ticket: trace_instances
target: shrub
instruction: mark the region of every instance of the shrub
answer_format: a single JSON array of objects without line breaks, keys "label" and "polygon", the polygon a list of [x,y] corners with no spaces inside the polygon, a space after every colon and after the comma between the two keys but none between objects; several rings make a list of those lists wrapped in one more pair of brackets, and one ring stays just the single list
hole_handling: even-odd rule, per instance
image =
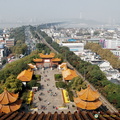
[{"label": "shrub", "polygon": [[73,92],[72,91],[68,91],[69,98],[71,102],[74,102],[73,97]]},{"label": "shrub", "polygon": [[27,83],[27,87],[28,89],[32,89],[32,87],[39,87],[39,89],[41,85],[40,84],[39,82],[38,84],[36,80],[31,80],[31,81]]},{"label": "shrub", "polygon": [[62,81],[62,74],[55,74],[55,80],[58,81]]},{"label": "shrub", "polygon": [[28,93],[28,91],[25,91],[22,95],[21,100],[22,98],[23,103],[25,103],[27,99]]},{"label": "shrub", "polygon": [[56,82],[56,87],[59,88],[66,88],[67,87],[66,83],[62,82]]},{"label": "shrub", "polygon": [[41,81],[41,75],[35,75],[35,76],[37,80],[37,81]]}]

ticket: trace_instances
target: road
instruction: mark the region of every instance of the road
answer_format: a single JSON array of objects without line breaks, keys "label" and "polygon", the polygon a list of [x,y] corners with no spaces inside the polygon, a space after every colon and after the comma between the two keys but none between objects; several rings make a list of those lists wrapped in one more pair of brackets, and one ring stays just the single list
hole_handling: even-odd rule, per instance
[{"label": "road", "polygon": [[[103,105],[107,107],[107,108],[111,113],[118,112],[116,108],[110,103],[109,102],[103,95],[102,96],[100,92],[100,98],[98,98],[102,101]],[[51,50],[57,53],[58,53],[53,47],[49,45],[43,37],[36,31],[36,32],[41,39],[42,37],[42,42],[48,46]],[[78,75],[82,77],[83,79],[83,76],[70,64],[67,60],[67,64],[70,68],[74,68],[74,69]],[[88,84],[87,85],[89,84],[90,85],[92,90],[96,90],[93,85],[92,85],[86,80],[84,81]]]},{"label": "road", "polygon": [[36,49],[36,44],[40,41],[38,41],[34,38],[33,37],[30,30],[30,27],[26,27],[25,32],[25,42],[28,48],[27,53],[28,54],[29,54]]}]

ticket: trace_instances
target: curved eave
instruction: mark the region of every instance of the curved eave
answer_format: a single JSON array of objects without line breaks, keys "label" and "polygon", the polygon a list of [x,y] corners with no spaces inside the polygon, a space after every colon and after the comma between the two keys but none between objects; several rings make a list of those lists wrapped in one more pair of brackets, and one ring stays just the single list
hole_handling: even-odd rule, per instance
[{"label": "curved eave", "polygon": [[93,101],[99,98],[100,96],[100,95],[97,91],[93,91],[90,87],[89,85],[88,88],[80,91],[81,92],[77,92],[78,97],[83,100],[92,101]]},{"label": "curved eave", "polygon": [[6,113],[13,112],[17,110],[21,107],[22,101],[21,100],[18,100],[14,103],[12,103],[8,105],[1,105],[0,103],[0,111]]},{"label": "curved eave", "polygon": [[33,59],[34,62],[43,62],[43,60],[41,59]]},{"label": "curved eave", "polygon": [[52,62],[60,62],[62,60],[57,58],[56,59],[52,59]]},{"label": "curved eave", "polygon": [[54,58],[55,54],[53,53],[48,54],[50,55],[45,55],[41,53],[39,54],[41,58]]},{"label": "curved eave", "polygon": [[23,82],[31,81],[33,73],[33,71],[32,71],[28,69],[29,70],[25,70],[20,73],[17,77],[17,79],[21,80]]},{"label": "curved eave", "polygon": [[7,104],[15,102],[18,98],[19,93],[16,94],[8,92],[7,90],[3,90],[5,91],[1,94],[0,95],[0,104]]},{"label": "curved eave", "polygon": [[73,78],[78,76],[74,70],[66,69],[68,70],[63,70],[62,73],[64,80],[72,80]]},{"label": "curved eave", "polygon": [[98,108],[102,105],[102,102],[99,100],[92,102],[88,102],[84,101],[79,98],[74,98],[74,102],[75,102],[77,107],[88,110],[94,110]]}]

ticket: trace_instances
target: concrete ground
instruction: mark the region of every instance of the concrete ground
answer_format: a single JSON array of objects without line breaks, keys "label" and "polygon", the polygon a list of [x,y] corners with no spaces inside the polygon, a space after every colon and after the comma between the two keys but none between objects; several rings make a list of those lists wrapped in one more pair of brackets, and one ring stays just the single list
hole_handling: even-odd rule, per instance
[{"label": "concrete ground", "polygon": [[61,71],[57,69],[51,70],[50,68],[46,68],[45,70],[40,69],[35,71],[35,74],[40,74],[41,76],[41,80],[40,82],[43,87],[38,91],[36,93],[34,96],[34,99],[33,104],[36,104],[34,105],[38,107],[37,108],[32,110],[34,111],[38,111],[36,112],[41,113],[43,110],[46,113],[50,112],[53,113],[56,111],[59,113],[63,111],[66,113],[69,111],[72,111],[72,113],[77,110],[76,107],[72,107],[73,104],[75,106],[74,102],[66,103],[67,107],[63,109],[60,109],[58,108],[64,104],[62,94],[61,89],[57,89],[55,85],[54,73],[55,74],[61,74]]}]

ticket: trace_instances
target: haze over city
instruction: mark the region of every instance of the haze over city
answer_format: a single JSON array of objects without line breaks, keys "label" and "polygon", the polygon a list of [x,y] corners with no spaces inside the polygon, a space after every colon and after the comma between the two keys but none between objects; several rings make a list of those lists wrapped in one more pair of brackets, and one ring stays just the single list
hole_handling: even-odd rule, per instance
[{"label": "haze over city", "polygon": [[107,23],[119,23],[120,18],[119,14],[120,8],[119,6],[120,2],[119,0],[0,0],[0,6],[1,4],[0,11],[0,23],[6,23],[10,22],[14,23],[15,22],[19,23],[26,22],[31,23],[35,22],[37,23],[59,21],[74,19],[81,19],[94,20]]},{"label": "haze over city", "polygon": [[119,3],[120,5],[120,0],[71,0],[0,0],[0,74],[0,120],[120,120],[120,18],[119,14],[120,10]]}]

